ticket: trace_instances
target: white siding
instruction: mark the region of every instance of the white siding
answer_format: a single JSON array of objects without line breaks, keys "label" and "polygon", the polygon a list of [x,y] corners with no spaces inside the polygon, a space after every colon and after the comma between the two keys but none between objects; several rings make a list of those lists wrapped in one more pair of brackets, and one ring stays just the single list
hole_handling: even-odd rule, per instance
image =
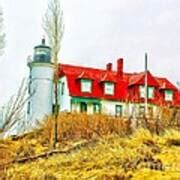
[{"label": "white siding", "polygon": [[102,106],[102,113],[105,114],[110,115],[114,115],[112,116],[116,115],[116,105],[121,105],[122,106],[123,114],[124,116],[125,112],[125,103],[123,103],[115,101],[111,101],[103,100],[102,102],[101,100]]},{"label": "white siding", "polygon": [[88,104],[87,109],[87,114],[93,114],[93,104]]},{"label": "white siding", "polygon": [[[61,77],[59,81],[60,82],[59,85],[60,83],[59,88],[59,94],[60,94],[59,96],[60,100],[59,98],[60,105],[60,109],[61,113],[63,111],[71,112],[71,96],[69,94],[69,90],[67,80],[68,79],[64,76],[65,77]],[[62,83],[64,83],[64,92],[62,95],[62,87],[61,89]],[[74,108],[73,106],[72,108]]]},{"label": "white siding", "polygon": [[79,113],[80,111],[80,104],[78,103],[73,103],[72,106],[72,112],[76,112]]}]

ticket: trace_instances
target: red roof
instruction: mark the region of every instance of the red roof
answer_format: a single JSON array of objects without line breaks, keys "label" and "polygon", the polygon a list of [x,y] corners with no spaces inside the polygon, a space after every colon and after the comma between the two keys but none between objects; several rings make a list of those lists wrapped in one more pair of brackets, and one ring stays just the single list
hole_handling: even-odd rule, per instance
[{"label": "red roof", "polygon": [[[136,99],[137,102],[140,101],[138,97],[139,90],[135,95],[130,95],[130,90],[129,88],[139,85],[144,85],[145,79],[145,74],[144,72],[138,73],[124,73],[123,71],[123,77],[121,78],[118,76],[116,71],[112,71],[94,68],[77,66],[65,64],[60,64],[59,67],[59,76],[61,77],[65,75],[67,78],[69,92],[71,96],[82,97],[95,98],[100,99],[104,99],[119,100],[123,101]],[[177,88],[169,81],[165,78],[156,77],[154,76],[148,71],[148,86],[152,86],[156,87],[160,89],[169,89],[177,92]],[[87,93],[81,92],[80,85],[80,79],[88,79],[92,80],[92,91],[91,93]],[[115,86],[115,90],[114,95],[105,95],[104,92],[104,83],[102,82],[113,82]],[[151,102],[158,104],[161,101],[162,97],[160,97],[160,94],[156,94],[157,97],[158,98]],[[180,92],[176,98],[176,102],[178,98],[178,100],[180,105]]]},{"label": "red roof", "polygon": [[[142,73],[132,74],[129,80],[129,86],[136,85],[144,85],[145,83],[145,72],[140,72]],[[147,75],[147,82],[149,86],[151,86],[158,87],[159,85],[157,81],[156,80],[148,70]]]},{"label": "red roof", "polygon": [[[69,90],[71,96],[86,97],[106,99],[119,100],[124,100],[127,95],[127,82],[123,81],[124,80],[119,79],[116,73],[112,71],[108,71],[99,69],[76,66],[74,66],[65,64],[61,64],[60,67],[59,75],[61,76],[66,75],[68,83]],[[92,85],[93,88],[91,93],[87,93],[81,92],[80,87],[80,82],[79,77],[87,79],[92,79],[93,87]],[[115,90],[114,95],[105,95],[104,92],[104,88],[103,83],[104,81],[111,82],[115,83]]]},{"label": "red roof", "polygon": [[170,81],[165,78],[156,77],[157,82],[159,83],[160,89],[166,89],[173,90],[177,90],[177,89]]},{"label": "red roof", "polygon": [[101,82],[112,82],[117,83],[117,78],[116,74],[109,72],[105,72],[103,75],[102,73]]},{"label": "red roof", "polygon": [[94,76],[86,71],[82,71],[77,77],[77,79],[89,79],[94,80]]}]

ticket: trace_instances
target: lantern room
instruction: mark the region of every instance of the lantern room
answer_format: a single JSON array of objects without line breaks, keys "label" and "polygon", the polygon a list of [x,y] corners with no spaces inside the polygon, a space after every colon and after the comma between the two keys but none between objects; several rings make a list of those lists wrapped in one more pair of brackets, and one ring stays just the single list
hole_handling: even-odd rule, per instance
[{"label": "lantern room", "polygon": [[34,47],[34,51],[33,62],[44,63],[51,63],[51,49],[50,47],[46,45],[45,40],[43,37],[41,44],[37,46]]}]

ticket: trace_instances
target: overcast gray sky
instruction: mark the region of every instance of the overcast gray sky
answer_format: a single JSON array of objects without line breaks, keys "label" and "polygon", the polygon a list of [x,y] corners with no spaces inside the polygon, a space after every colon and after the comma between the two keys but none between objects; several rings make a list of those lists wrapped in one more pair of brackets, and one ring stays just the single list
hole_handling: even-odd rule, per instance
[{"label": "overcast gray sky", "polygon": [[[89,66],[93,67],[104,68],[106,63],[112,61],[115,65],[117,57],[123,57],[125,61],[125,71],[131,72],[142,71],[144,66],[144,52],[148,52],[149,56],[149,68],[153,74],[166,77],[175,83],[180,77],[180,0],[61,0],[64,13],[65,32],[60,56],[60,60],[64,63]],[[4,104],[10,96],[15,92],[22,78],[28,75],[28,68],[26,65],[26,60],[28,55],[32,54],[33,47],[39,43],[43,34],[41,23],[43,15],[46,9],[47,0],[0,0],[0,3],[4,11],[5,27],[7,38],[7,44],[4,55],[0,59],[0,105]]]}]

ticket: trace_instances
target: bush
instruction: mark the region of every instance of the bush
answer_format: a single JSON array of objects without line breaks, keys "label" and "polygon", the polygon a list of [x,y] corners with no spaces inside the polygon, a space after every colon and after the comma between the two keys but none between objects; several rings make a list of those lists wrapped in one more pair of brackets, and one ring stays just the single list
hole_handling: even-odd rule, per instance
[{"label": "bush", "polygon": [[[58,117],[58,135],[59,141],[71,139],[77,139],[81,138],[86,139],[90,139],[97,136],[102,136],[114,133],[120,135],[126,134],[130,133],[131,129],[129,124],[127,120],[120,118],[115,118],[115,117],[98,114],[92,115],[83,114],[69,113],[60,113]],[[47,118],[42,126],[42,137],[43,137],[45,141],[50,142],[52,141],[54,130],[54,126],[55,118],[56,117],[52,116]]]}]

